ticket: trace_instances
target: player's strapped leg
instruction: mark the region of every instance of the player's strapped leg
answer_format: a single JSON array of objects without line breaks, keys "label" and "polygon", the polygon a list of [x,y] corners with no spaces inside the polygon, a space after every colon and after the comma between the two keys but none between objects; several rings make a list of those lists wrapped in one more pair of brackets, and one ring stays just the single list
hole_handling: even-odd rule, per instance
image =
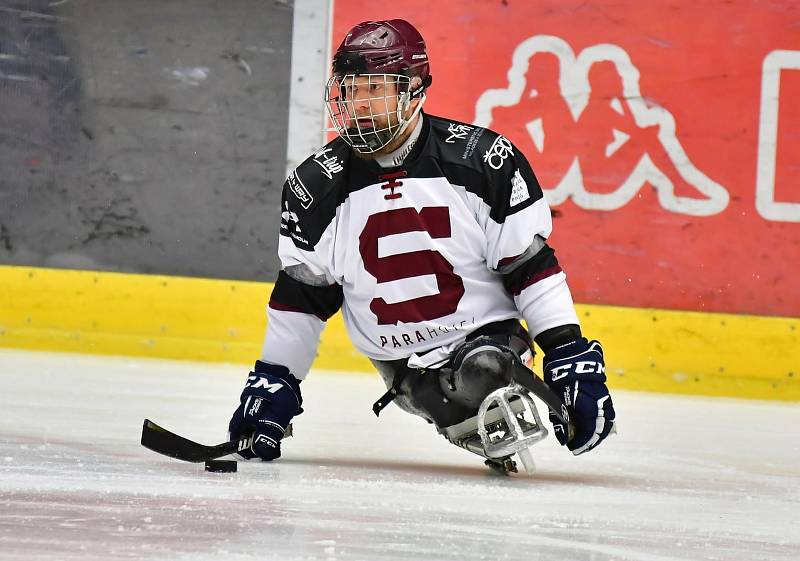
[{"label": "player's strapped leg", "polygon": [[435,424],[439,432],[452,443],[485,458],[488,466],[502,473],[518,470],[511,456],[517,454],[530,475],[535,469],[528,447],[548,436],[531,397],[531,392],[541,398],[533,389],[535,376],[526,368],[533,356],[532,345],[527,333],[516,320],[487,325],[473,333],[458,347],[444,366],[437,369],[411,369],[403,361],[373,362],[381,373],[389,390],[373,407],[377,415],[393,399],[403,409]]},{"label": "player's strapped leg", "polygon": [[391,361],[372,361],[381,374],[389,391],[374,406],[376,414],[392,400],[403,410],[424,418],[435,425],[440,430],[476,416],[481,403],[491,392],[510,384],[510,358],[506,353],[513,353],[524,362],[533,353],[529,336],[517,320],[507,320],[486,325],[470,334],[464,343],[453,354],[450,360],[440,368],[422,369],[408,368],[405,360]]}]

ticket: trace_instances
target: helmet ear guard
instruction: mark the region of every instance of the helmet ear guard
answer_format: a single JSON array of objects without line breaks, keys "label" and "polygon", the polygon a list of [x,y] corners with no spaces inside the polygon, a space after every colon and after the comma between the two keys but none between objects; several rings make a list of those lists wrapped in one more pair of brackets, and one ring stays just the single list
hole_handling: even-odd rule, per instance
[{"label": "helmet ear guard", "polygon": [[422,79],[418,86],[414,87],[414,79],[412,81],[411,99],[416,98],[421,96],[427,89],[432,83],[432,76],[429,74]]},{"label": "helmet ear guard", "polygon": [[423,79],[416,76],[403,84],[403,91],[398,91],[398,120],[402,121],[401,117],[409,108],[412,100],[422,98],[425,91],[432,81],[430,75]]}]

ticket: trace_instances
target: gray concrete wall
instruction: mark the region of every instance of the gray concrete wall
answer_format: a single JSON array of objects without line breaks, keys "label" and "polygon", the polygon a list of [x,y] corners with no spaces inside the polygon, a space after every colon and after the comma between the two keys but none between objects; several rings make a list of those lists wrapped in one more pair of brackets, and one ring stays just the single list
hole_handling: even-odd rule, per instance
[{"label": "gray concrete wall", "polygon": [[276,254],[280,191],[285,174],[292,29],[292,1],[283,0],[0,0],[0,263],[259,280],[273,280],[278,267]]}]

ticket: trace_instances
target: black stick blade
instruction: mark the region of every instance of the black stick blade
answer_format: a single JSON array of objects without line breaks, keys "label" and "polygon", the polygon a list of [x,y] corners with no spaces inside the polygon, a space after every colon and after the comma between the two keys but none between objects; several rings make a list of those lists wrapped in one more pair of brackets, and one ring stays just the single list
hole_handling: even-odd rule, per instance
[{"label": "black stick blade", "polygon": [[141,442],[143,446],[155,452],[184,461],[197,463],[215,459],[236,452],[239,448],[239,442],[231,441],[212,446],[207,446],[190,440],[174,433],[145,418],[143,425]]}]

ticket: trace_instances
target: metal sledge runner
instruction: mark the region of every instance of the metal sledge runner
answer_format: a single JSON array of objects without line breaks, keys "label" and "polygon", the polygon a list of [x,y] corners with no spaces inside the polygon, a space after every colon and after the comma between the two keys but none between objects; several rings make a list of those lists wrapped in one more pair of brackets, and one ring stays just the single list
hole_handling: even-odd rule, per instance
[{"label": "metal sledge runner", "polygon": [[476,416],[440,431],[450,442],[486,458],[486,465],[501,473],[517,472],[516,464],[512,458],[516,454],[528,475],[535,473],[535,463],[530,451],[531,446],[547,437],[548,431],[543,424],[533,397],[542,400],[557,418],[567,425],[571,438],[574,430],[566,407],[552,390],[512,353],[506,355],[509,359],[507,374],[510,378],[508,385],[497,389],[488,394],[481,403]]}]

